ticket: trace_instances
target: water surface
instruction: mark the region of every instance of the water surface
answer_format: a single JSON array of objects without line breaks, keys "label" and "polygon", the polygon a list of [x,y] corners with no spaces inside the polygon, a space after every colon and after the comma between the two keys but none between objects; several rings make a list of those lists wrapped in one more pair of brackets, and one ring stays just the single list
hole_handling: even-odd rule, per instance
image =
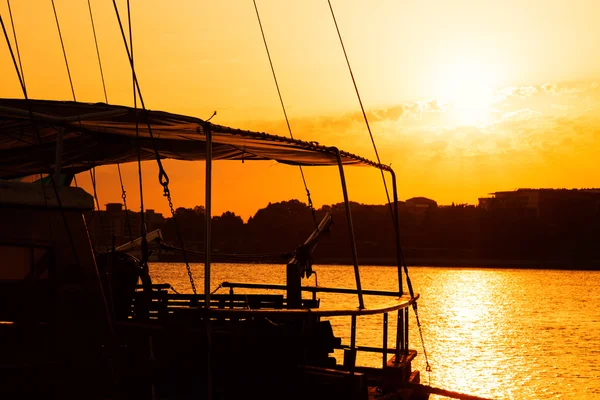
[{"label": "water surface", "polygon": [[[452,390],[500,399],[600,399],[600,272],[538,270],[413,267],[409,272],[413,286],[421,296],[418,307],[425,345],[432,371],[429,376],[425,371],[425,361],[414,315],[411,309],[410,347],[420,351],[413,368],[421,370],[423,383]],[[277,265],[214,264],[211,273],[211,289],[216,289],[221,281],[285,284],[285,267]],[[155,283],[169,282],[180,292],[192,292],[184,263],[153,263],[150,268]],[[360,268],[363,289],[398,290],[396,268],[371,266]],[[349,266],[316,266],[319,286],[354,288],[355,284],[353,268]],[[357,345],[381,346],[381,316],[369,316],[358,319]],[[331,302],[341,306],[355,307],[359,304],[355,295],[321,294],[322,303]],[[332,319],[335,333],[349,343],[349,318]],[[381,355],[361,354],[357,362],[364,365],[381,366]],[[203,264],[191,264],[198,292],[203,290]],[[367,296],[365,300],[367,307],[376,300]],[[391,318],[390,335],[395,329],[394,318]],[[303,285],[313,285],[315,278],[311,278]],[[342,354],[335,353],[340,364]],[[394,346],[394,340],[390,336],[389,345]]]}]

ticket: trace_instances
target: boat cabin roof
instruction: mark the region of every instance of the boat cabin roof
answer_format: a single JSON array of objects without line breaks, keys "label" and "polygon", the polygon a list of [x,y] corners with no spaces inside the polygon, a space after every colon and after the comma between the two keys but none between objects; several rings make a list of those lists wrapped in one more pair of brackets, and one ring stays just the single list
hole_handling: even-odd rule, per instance
[{"label": "boat cabin roof", "polygon": [[[111,105],[103,103],[87,103],[67,101],[0,99],[0,179],[11,179],[41,173],[47,173],[55,161],[57,144],[62,143],[61,171],[75,173],[87,170],[95,166],[136,161],[138,141],[142,160],[154,159],[156,153],[162,158],[185,160],[205,160],[207,132],[210,129],[212,140],[212,159],[217,160],[274,160],[281,163],[306,166],[338,165],[337,149],[312,142],[297,140],[270,134],[236,129],[207,122],[198,118],[159,111],[145,111],[129,107]],[[347,152],[339,151],[343,165],[355,165],[370,166],[389,171],[389,167]]]}]

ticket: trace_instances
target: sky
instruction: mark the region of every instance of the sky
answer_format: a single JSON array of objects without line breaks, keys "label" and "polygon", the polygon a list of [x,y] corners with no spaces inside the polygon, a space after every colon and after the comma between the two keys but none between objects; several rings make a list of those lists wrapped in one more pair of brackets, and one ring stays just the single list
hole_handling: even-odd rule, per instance
[{"label": "sky", "polygon": [[[442,204],[471,203],[491,192],[528,187],[581,188],[600,187],[596,164],[600,154],[600,33],[600,2],[594,0],[464,1],[369,1],[331,0],[332,5],[382,162],[396,170],[401,201],[418,195],[431,198]],[[252,0],[191,1],[131,0],[131,9],[135,64],[147,108],[207,118],[217,110],[213,123],[289,136],[269,64]],[[294,138],[330,145],[376,159],[326,0],[256,0]],[[14,1],[10,3],[28,92],[31,98],[73,100],[51,1]],[[296,198],[307,201],[298,168],[267,162],[218,161],[214,164],[213,214],[231,210],[246,219],[268,203]],[[94,102],[105,101],[87,0],[55,0],[77,101]],[[111,1],[90,0],[109,103],[133,105],[131,74],[115,13]],[[166,161],[175,208],[204,204],[204,163]],[[380,205],[386,198],[379,171],[357,167],[346,169],[351,200]],[[315,207],[343,201],[336,167],[304,168]],[[168,205],[158,181],[155,163],[144,163],[144,206],[168,214]],[[0,45],[0,97],[23,98],[5,40]],[[121,202],[121,189],[115,165],[97,169],[99,203]],[[137,166],[130,164],[121,166],[129,208],[139,209]],[[7,2],[1,3],[0,12],[15,47]],[[79,174],[77,183],[90,190],[89,175]],[[125,0],[116,2],[127,29]]]}]

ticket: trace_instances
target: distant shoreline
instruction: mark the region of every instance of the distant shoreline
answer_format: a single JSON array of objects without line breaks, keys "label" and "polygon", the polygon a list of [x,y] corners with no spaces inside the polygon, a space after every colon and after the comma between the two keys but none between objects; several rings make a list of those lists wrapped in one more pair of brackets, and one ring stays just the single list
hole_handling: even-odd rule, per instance
[{"label": "distant shoreline", "polygon": [[[600,260],[579,260],[575,261],[567,260],[513,260],[491,259],[454,259],[432,258],[410,258],[406,257],[406,262],[409,267],[414,266],[441,267],[466,268],[491,268],[514,269],[542,269],[565,270],[600,270]],[[366,258],[358,261],[363,265],[384,266],[396,266],[396,260],[389,258]],[[339,262],[340,260],[317,260],[316,264],[352,264],[352,260],[342,260],[346,262]]]},{"label": "distant shoreline", "polygon": [[[535,260],[472,259],[418,258],[406,257],[406,262],[409,267],[414,266],[441,267],[464,268],[489,268],[512,269],[536,269],[600,271],[600,260]],[[396,266],[396,258],[385,257],[375,258],[371,257],[359,258],[359,265],[366,266]],[[317,257],[315,260],[315,265],[352,265],[352,259],[348,258],[335,258],[331,257],[321,258]],[[183,258],[178,256],[168,256],[160,255],[156,262],[184,262]],[[204,262],[203,258],[187,256],[190,262]],[[227,263],[218,260],[212,262]]]}]

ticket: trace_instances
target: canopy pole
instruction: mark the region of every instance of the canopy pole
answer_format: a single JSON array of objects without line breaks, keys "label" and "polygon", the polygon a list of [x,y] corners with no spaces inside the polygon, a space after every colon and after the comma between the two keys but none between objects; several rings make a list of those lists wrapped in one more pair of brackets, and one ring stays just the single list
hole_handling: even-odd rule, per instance
[{"label": "canopy pole", "polygon": [[[390,169],[392,184],[394,207],[392,214],[395,235],[395,239],[397,263],[398,282],[399,290],[399,296],[402,296],[403,292],[403,283],[402,274],[403,258],[400,240],[399,216],[397,187],[397,181],[394,171]],[[401,358],[401,354],[405,354],[408,350],[407,341],[408,343],[407,320],[405,314],[402,310],[398,310],[396,332],[396,342],[395,361],[399,362]]]},{"label": "canopy pole", "polygon": [[210,296],[211,292],[210,287],[211,251],[211,215],[212,193],[212,132],[208,123],[204,123],[202,127],[206,136],[206,142],[205,191],[205,254],[204,283],[205,305],[206,314],[205,321],[208,348],[206,357],[207,367],[207,399],[213,399],[212,380],[212,373],[211,348],[212,344],[210,316]]},{"label": "canopy pole", "polygon": [[212,192],[212,132],[207,123],[202,127],[206,135],[206,173],[205,204],[205,255],[204,278],[205,306],[208,310],[210,307],[210,279],[211,257],[211,214]]},{"label": "canopy pole", "polygon": [[356,285],[360,309],[365,309],[359,271],[357,253],[356,244],[351,213],[348,196],[346,182],[340,150],[336,147],[329,147],[328,150],[333,151],[336,156],[340,173],[340,176],[345,206],[349,232],[349,236],[355,275]]},{"label": "canopy pole", "polygon": [[394,206],[394,210],[392,214],[394,219],[395,241],[396,248],[397,268],[398,277],[399,293],[400,297],[403,293],[403,281],[402,276],[403,256],[401,248],[400,234],[399,219],[398,196],[397,191],[397,184],[395,172],[390,168],[389,172],[390,172],[392,180],[392,186]]}]

